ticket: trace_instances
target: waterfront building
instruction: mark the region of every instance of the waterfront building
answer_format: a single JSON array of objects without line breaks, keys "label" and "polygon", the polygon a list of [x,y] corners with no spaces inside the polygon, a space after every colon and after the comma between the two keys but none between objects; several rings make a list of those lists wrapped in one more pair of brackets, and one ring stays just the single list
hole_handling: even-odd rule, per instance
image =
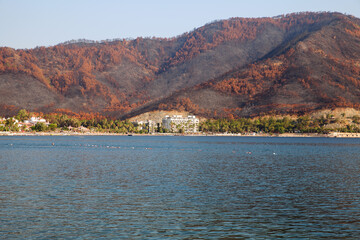
[{"label": "waterfront building", "polygon": [[162,121],[162,127],[166,129],[171,132],[193,133],[194,133],[198,132],[199,126],[199,119],[192,115],[186,116],[188,117],[184,117],[181,115],[174,115],[171,117],[167,115]]},{"label": "waterfront building", "polygon": [[38,123],[43,123],[47,125],[49,125],[49,122],[45,121],[47,120],[39,117],[32,117],[29,119],[24,121],[25,124],[30,124],[34,125]]}]

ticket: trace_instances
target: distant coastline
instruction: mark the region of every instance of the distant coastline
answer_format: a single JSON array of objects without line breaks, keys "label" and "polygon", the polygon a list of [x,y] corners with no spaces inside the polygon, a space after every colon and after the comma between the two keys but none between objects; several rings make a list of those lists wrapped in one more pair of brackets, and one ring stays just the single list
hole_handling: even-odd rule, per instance
[{"label": "distant coastline", "polygon": [[69,132],[11,132],[5,131],[7,132],[0,132],[0,137],[3,136],[215,136],[213,137],[220,136],[225,136],[248,137],[317,137],[340,138],[360,138],[360,133],[348,133],[332,132],[327,134],[311,133],[286,133],[278,134],[256,133],[237,134],[229,133],[196,133],[198,134],[191,133],[187,134],[169,133],[156,133],[148,134],[130,133],[126,134],[120,133],[115,133],[93,132],[89,133]]}]

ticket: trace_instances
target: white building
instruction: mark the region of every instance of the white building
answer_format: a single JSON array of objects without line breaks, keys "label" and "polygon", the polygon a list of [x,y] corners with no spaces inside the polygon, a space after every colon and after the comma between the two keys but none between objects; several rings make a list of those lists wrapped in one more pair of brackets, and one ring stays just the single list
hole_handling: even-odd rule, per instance
[{"label": "white building", "polygon": [[181,132],[179,131],[190,133],[194,133],[198,132],[199,124],[199,119],[192,115],[193,116],[190,115],[186,117],[182,117],[182,115],[175,115],[171,117],[167,115],[164,119],[163,117],[162,124],[163,128],[164,128],[171,132]]},{"label": "white building", "polygon": [[19,123],[20,122],[16,119],[12,117],[8,117],[8,118],[3,120],[7,121],[5,120],[11,120],[15,123]]},{"label": "white building", "polygon": [[43,123],[47,125],[49,124],[45,119],[38,117],[32,117],[28,120],[25,120],[24,123],[27,124],[31,124],[35,125],[37,123]]}]

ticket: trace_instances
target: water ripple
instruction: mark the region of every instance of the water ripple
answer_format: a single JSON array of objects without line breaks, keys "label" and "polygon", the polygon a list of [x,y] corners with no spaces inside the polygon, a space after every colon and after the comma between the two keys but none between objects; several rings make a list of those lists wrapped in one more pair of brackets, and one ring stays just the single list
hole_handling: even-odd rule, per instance
[{"label": "water ripple", "polygon": [[246,238],[263,239],[292,238],[317,239],[321,238],[338,239],[356,239],[360,237],[360,144],[358,139],[321,139],[238,138],[198,137],[97,137],[0,137],[0,236],[5,239],[153,239],[242,239]]}]

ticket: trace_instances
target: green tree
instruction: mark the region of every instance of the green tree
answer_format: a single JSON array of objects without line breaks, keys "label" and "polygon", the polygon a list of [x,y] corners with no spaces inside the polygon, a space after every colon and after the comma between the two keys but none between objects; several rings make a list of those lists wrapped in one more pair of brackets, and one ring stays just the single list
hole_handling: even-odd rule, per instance
[{"label": "green tree", "polygon": [[46,131],[47,129],[47,128],[46,124],[42,123],[36,123],[32,128],[33,130],[38,131]]},{"label": "green tree", "polygon": [[25,120],[29,119],[30,115],[29,111],[28,113],[27,110],[23,109],[19,110],[19,111],[15,118],[18,120],[23,122]]},{"label": "green tree", "polygon": [[5,125],[5,130],[10,131],[19,131],[19,128],[17,123],[15,119],[13,118],[8,118],[7,120],[6,118]]},{"label": "green tree", "polygon": [[353,123],[360,124],[360,116],[356,115],[352,117]]},{"label": "green tree", "polygon": [[49,123],[48,129],[51,131],[55,131],[57,128],[57,124],[55,123],[51,123],[50,125]]}]

